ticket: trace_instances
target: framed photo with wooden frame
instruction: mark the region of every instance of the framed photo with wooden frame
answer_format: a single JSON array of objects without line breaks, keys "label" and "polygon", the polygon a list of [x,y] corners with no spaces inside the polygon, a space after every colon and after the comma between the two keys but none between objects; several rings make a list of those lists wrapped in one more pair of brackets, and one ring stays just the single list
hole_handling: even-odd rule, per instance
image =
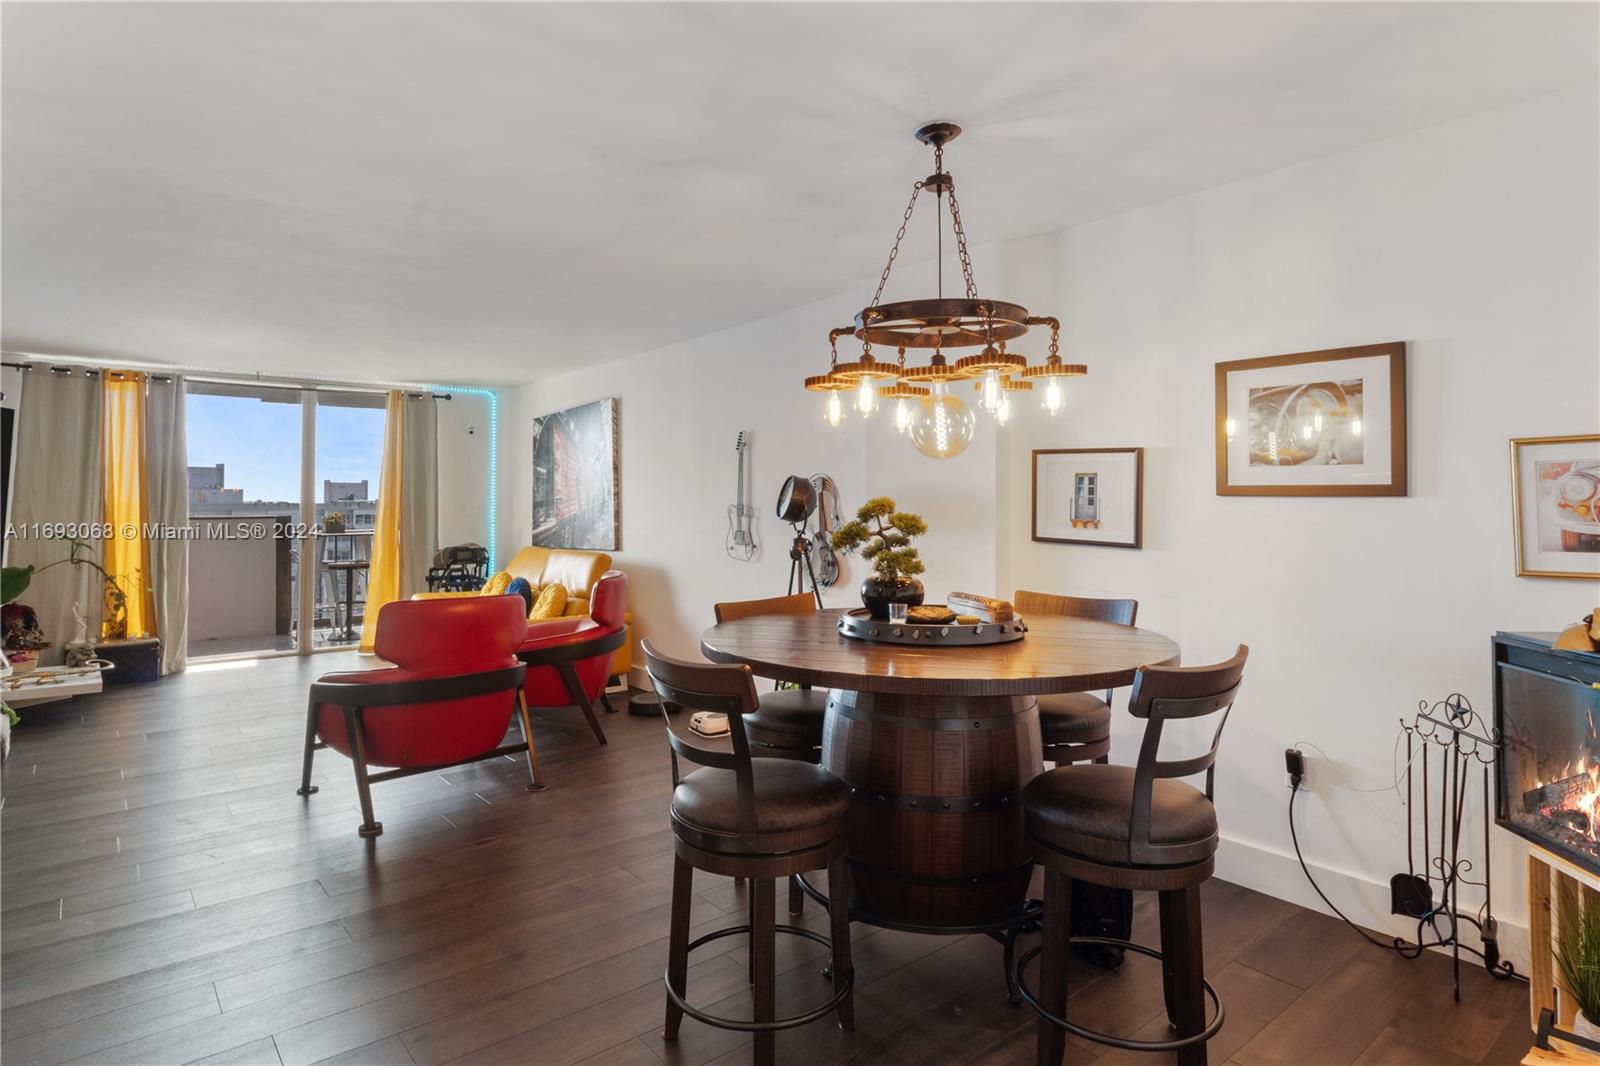
[{"label": "framed photo with wooden frame", "polygon": [[1510,443],[1514,542],[1518,576],[1572,578],[1594,581],[1600,577],[1600,434],[1512,439]]},{"label": "framed photo with wooden frame", "polygon": [[1139,549],[1142,544],[1142,494],[1143,448],[1048,449],[1032,451],[1032,539],[1036,541]]},{"label": "framed photo with wooden frame", "polygon": [[1216,363],[1216,494],[1226,496],[1403,496],[1407,495],[1406,343],[1395,342]]}]

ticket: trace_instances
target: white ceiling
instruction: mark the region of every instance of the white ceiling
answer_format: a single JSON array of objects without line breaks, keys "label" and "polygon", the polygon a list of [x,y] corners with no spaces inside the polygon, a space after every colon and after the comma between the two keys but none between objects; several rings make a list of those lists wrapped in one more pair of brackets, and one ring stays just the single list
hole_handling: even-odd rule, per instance
[{"label": "white ceiling", "polygon": [[[7,349],[160,360],[193,365],[456,382],[529,380],[573,360],[620,357],[821,298],[876,277],[911,184],[931,168],[909,132],[925,119],[951,118],[969,131],[949,150],[969,231],[977,241],[1018,237],[1086,221],[1596,78],[1596,7],[1591,4],[1126,4],[1028,5],[10,4],[3,5],[3,343]],[[800,356],[821,347],[825,321],[814,336],[788,339]]]}]

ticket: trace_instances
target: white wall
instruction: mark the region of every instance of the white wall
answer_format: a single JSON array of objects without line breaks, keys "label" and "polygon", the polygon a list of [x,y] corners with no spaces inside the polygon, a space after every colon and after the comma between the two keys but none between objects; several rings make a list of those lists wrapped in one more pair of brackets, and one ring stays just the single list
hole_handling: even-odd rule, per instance
[{"label": "white wall", "polygon": [[488,463],[491,445],[489,397],[483,395],[446,389],[452,400],[437,402],[438,466],[438,543],[441,547],[466,543],[488,544],[489,521]]},{"label": "white wall", "polygon": [[[1354,792],[1388,785],[1398,719],[1458,688],[1486,713],[1491,707],[1489,638],[1496,629],[1552,629],[1594,608],[1594,584],[1514,578],[1506,470],[1509,437],[1600,431],[1595,86],[1589,86],[1367,146],[1056,234],[981,250],[980,283],[1067,323],[1066,357],[1091,365],[1058,422],[1032,410],[998,435],[986,425],[969,453],[945,465],[920,458],[881,423],[826,432],[799,380],[819,367],[824,329],[854,312],[860,293],[515,390],[505,422],[502,534],[509,546],[526,541],[529,525],[529,419],[536,413],[609,395],[622,397],[624,551],[641,632],[689,654],[715,600],[779,592],[786,567],[784,531],[768,510],[783,474],[829,470],[852,503],[880,492],[928,515],[929,591],[1035,588],[1139,598],[1141,623],[1177,638],[1191,664],[1226,656],[1242,640],[1253,647],[1244,695],[1227,730],[1219,772],[1224,876],[1315,906],[1289,850],[1282,752],[1291,743],[1316,744],[1301,824],[1306,851],[1330,892],[1365,923],[1408,932],[1386,918],[1385,881],[1406,865],[1403,813],[1392,794]],[[1214,494],[1213,364],[1222,360],[1394,340],[1409,342],[1410,495],[1404,499],[1220,498]],[[1031,448],[1141,445],[1147,449],[1143,551],[1032,543],[1029,526]],[[755,430],[755,486],[765,553],[756,566],[723,555],[724,508],[732,492],[733,438],[740,427]],[[1494,832],[1496,911],[1514,926],[1525,921],[1519,844]],[[1136,724],[1120,721],[1113,756],[1132,759]],[[852,602],[849,579],[830,601]]]},{"label": "white wall", "polygon": [[[846,512],[873,495],[892,494],[902,508],[923,513],[932,530],[920,543],[929,595],[995,587],[994,436],[984,431],[963,455],[942,462],[925,459],[895,432],[882,410],[867,424],[852,414],[843,426],[831,430],[821,419],[822,396],[802,391],[803,379],[826,370],[828,328],[848,323],[870,288],[646,353],[512,390],[503,417],[501,541],[505,557],[529,541],[531,525],[531,419],[539,414],[613,395],[620,400],[622,546],[614,562],[628,574],[637,635],[650,638],[671,654],[697,655],[699,633],[711,623],[714,601],[783,594],[792,533],[773,513],[784,477],[826,472],[837,480]],[[735,561],[726,554],[727,509],[736,491],[736,436],[741,429],[751,431],[750,478],[761,552],[754,562]],[[867,571],[858,560],[848,559],[839,584],[826,596],[830,605],[860,604],[855,589]],[[931,277],[932,264],[897,268]],[[980,276],[993,265],[975,248]],[[860,349],[841,345],[840,359],[852,359]]]},{"label": "white wall", "polygon": [[[1063,419],[1026,418],[1000,452],[1000,584],[1139,598],[1141,623],[1175,637],[1190,664],[1219,659],[1243,641],[1253,648],[1244,693],[1225,735],[1218,784],[1226,876],[1311,904],[1289,847],[1282,749],[1301,740],[1317,745],[1303,808],[1302,840],[1313,863],[1334,872],[1325,888],[1372,923],[1384,922],[1387,877],[1406,868],[1403,812],[1394,795],[1352,792],[1388,785],[1398,719],[1458,689],[1482,712],[1492,712],[1489,638],[1496,629],[1553,630],[1595,607],[1594,583],[1514,577],[1507,479],[1509,437],[1600,431],[1595,88],[1590,85],[1001,249],[1004,290],[1028,305],[1060,313],[1068,328],[1068,360],[1089,363],[1090,377],[1072,383]],[[1214,363],[1222,360],[1395,340],[1409,342],[1410,495],[1404,499],[1224,498],[1214,495]],[[1147,451],[1143,551],[1033,543],[1030,538],[1030,450],[1037,447],[1143,446]],[[1521,845],[1495,831],[1496,911],[1523,923]],[[1132,759],[1137,723],[1120,721],[1113,753]]]}]

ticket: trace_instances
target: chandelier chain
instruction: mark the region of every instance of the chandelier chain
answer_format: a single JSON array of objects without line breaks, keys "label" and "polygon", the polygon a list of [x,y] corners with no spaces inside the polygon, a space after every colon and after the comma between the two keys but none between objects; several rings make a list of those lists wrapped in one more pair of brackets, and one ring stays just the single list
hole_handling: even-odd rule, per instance
[{"label": "chandelier chain", "polygon": [[957,243],[957,249],[966,287],[967,298],[971,300],[978,299],[973,270],[954,186],[953,180],[948,189],[953,228]]},{"label": "chandelier chain", "polygon": [[881,274],[877,287],[869,306],[878,306],[914,210],[917,199],[925,183],[919,180],[914,186],[911,196],[896,234],[890,254]]}]

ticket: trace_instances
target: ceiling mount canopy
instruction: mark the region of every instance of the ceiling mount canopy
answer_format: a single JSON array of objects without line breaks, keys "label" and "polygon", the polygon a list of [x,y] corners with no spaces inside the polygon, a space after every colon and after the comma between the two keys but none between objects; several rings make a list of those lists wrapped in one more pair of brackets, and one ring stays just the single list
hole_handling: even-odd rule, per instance
[{"label": "ceiling mount canopy", "polygon": [[[927,123],[915,130],[916,139],[934,149],[934,173],[915,183],[871,301],[855,315],[854,324],[829,331],[831,359],[828,374],[806,379],[808,390],[828,392],[825,420],[836,427],[844,420],[844,407],[838,393],[853,388],[857,394],[853,407],[865,418],[877,410],[879,397],[896,400],[896,429],[910,432],[920,451],[936,458],[950,458],[964,450],[973,438],[974,420],[965,403],[948,391],[949,382],[971,377],[979,380],[979,405],[1003,426],[1012,414],[1007,393],[1031,391],[1034,379],[1047,384],[1041,406],[1052,416],[1063,408],[1060,380],[1088,372],[1082,364],[1064,364],[1059,355],[1060,322],[1054,317],[1033,317],[1022,304],[979,295],[952,174],[944,168],[943,149],[961,133],[961,126],[944,121]],[[936,218],[936,286],[934,297],[883,302],[883,295],[920,196],[926,189],[934,194]],[[1032,367],[1024,356],[1006,351],[1007,343],[1024,337],[1032,326],[1049,326],[1051,339],[1048,361]],[[962,274],[963,296],[946,296],[943,287],[945,198],[956,253]],[[840,337],[852,337],[863,344],[859,358],[840,363],[836,345]],[[933,350],[927,364],[906,366],[906,350]],[[874,356],[873,345],[898,349],[897,363]],[[971,355],[946,358],[945,349],[980,348]],[[927,432],[916,432],[926,422]]]}]

